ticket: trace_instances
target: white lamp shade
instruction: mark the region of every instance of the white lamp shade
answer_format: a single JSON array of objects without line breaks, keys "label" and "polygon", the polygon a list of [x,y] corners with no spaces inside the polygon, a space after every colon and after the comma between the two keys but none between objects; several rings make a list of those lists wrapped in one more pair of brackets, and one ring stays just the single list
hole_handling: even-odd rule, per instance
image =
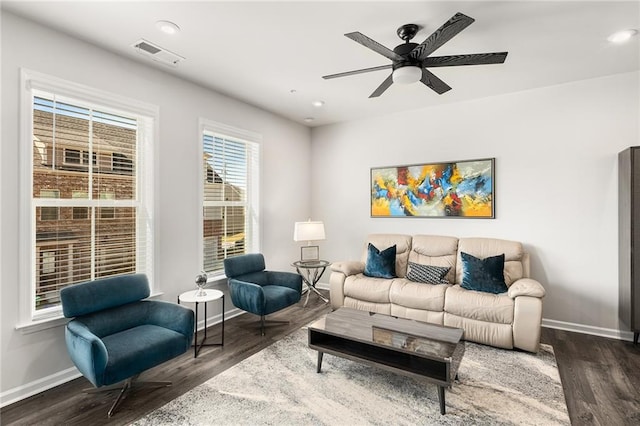
[{"label": "white lamp shade", "polygon": [[392,79],[394,83],[401,84],[409,84],[414,83],[418,81],[422,78],[422,68],[415,66],[406,66],[399,68],[395,69],[392,74]]},{"label": "white lamp shade", "polygon": [[294,241],[306,241],[325,240],[325,232],[324,225],[322,221],[308,221],[304,222],[295,222],[294,231]]}]

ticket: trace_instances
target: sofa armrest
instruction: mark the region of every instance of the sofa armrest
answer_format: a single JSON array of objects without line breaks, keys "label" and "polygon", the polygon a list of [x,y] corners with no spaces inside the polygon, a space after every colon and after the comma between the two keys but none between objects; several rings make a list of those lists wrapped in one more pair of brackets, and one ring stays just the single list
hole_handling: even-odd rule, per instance
[{"label": "sofa armrest", "polygon": [[528,296],[532,297],[543,298],[546,293],[544,287],[537,281],[533,279],[529,278],[522,278],[512,283],[508,290],[508,296],[513,299],[519,296]]},{"label": "sofa armrest", "polygon": [[99,387],[103,385],[103,374],[108,361],[108,354],[105,346],[101,339],[90,331],[85,324],[78,320],[71,320],[67,325],[65,331],[65,339],[68,352],[74,364],[78,369],[94,386]]},{"label": "sofa armrest", "polygon": [[165,301],[150,300],[146,300],[141,302],[149,305],[149,315],[148,319],[149,323],[161,327],[172,330],[185,336],[185,340],[188,344],[187,349],[191,344],[194,332],[194,311],[186,307]]},{"label": "sofa armrest", "polygon": [[232,278],[231,277],[228,281],[232,303],[238,308],[252,313],[258,315],[262,315],[264,310],[265,300],[264,292],[261,286],[257,284]]},{"label": "sofa armrest", "polygon": [[359,274],[364,272],[365,266],[364,262],[358,261],[344,261],[340,262],[336,262],[331,265],[331,270],[334,272],[339,272],[347,276]]}]

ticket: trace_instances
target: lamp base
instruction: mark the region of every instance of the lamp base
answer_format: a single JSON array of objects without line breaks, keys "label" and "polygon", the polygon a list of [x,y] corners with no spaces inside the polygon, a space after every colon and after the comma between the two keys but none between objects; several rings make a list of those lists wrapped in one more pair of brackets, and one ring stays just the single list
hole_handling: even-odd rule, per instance
[{"label": "lamp base", "polygon": [[301,262],[315,261],[319,260],[319,246],[304,246],[302,247],[301,248]]}]

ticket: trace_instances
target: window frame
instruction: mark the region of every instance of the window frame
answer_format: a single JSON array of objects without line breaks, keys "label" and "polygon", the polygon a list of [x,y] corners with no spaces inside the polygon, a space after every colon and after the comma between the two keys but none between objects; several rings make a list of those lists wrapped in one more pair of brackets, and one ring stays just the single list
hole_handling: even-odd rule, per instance
[{"label": "window frame", "polygon": [[[144,262],[144,269],[148,276],[152,294],[159,294],[159,289],[153,275],[153,269],[158,249],[154,237],[157,233],[157,201],[153,191],[154,176],[158,175],[157,146],[159,130],[159,106],[146,103],[55,77],[25,68],[20,68],[20,148],[19,152],[20,176],[20,212],[22,217],[27,219],[20,222],[19,229],[20,240],[19,247],[19,316],[15,328],[24,333],[29,333],[66,323],[60,306],[44,309],[38,312],[35,305],[36,285],[36,276],[39,265],[36,258],[35,234],[36,222],[32,202],[33,180],[33,98],[40,92],[53,93],[62,100],[68,99],[76,105],[97,108],[106,112],[125,113],[138,120],[138,149],[140,153],[139,161],[144,162],[144,167],[138,167],[136,194],[137,205],[146,224],[147,232],[145,239],[148,243],[146,255],[137,262]],[[143,234],[137,233],[135,238],[139,238]]]},{"label": "window frame", "polygon": [[[198,209],[199,215],[198,219],[199,251],[199,267],[204,268],[204,252],[205,238],[203,229],[204,213],[204,183],[202,166],[203,140],[205,133],[236,139],[249,143],[254,144],[257,157],[257,170],[249,170],[247,194],[247,206],[249,211],[245,215],[245,229],[249,228],[253,230],[249,238],[245,236],[246,253],[262,252],[262,219],[261,198],[262,166],[262,134],[217,122],[204,118],[199,118],[199,131],[197,167],[199,187]],[[223,270],[209,274],[208,281],[214,281],[226,278]]]}]

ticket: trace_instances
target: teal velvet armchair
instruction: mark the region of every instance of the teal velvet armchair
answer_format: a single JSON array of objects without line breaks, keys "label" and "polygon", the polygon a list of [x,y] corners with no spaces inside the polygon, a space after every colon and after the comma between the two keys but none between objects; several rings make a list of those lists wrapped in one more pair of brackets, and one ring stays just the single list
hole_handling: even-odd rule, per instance
[{"label": "teal velvet armchair", "polygon": [[255,253],[228,258],[224,260],[225,273],[227,277],[231,300],[236,307],[261,317],[261,334],[264,336],[265,316],[278,311],[296,303],[300,300],[302,289],[302,277],[294,272],[266,271],[263,254]]},{"label": "teal velvet armchair", "polygon": [[194,331],[194,314],[192,310],[169,302],[145,300],[150,294],[147,277],[143,274],[131,274],[100,279],[63,288],[60,293],[64,317],[73,318],[66,326],[65,337],[68,352],[75,366],[99,391],[120,389],[120,393],[107,414],[111,418],[125,393],[133,386],[168,386],[171,382],[135,382],[140,373],[185,353],[191,345]]}]

